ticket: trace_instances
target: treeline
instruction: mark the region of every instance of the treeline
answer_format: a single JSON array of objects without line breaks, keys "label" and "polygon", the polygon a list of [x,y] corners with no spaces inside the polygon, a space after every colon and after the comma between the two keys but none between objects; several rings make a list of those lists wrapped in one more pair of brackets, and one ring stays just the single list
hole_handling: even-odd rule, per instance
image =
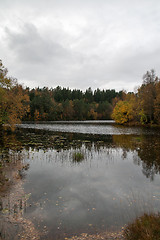
[{"label": "treeline", "polygon": [[46,88],[48,87],[31,89],[27,88],[24,89],[15,79],[7,77],[8,70],[4,67],[0,59],[0,127],[6,123],[12,126],[16,123],[18,123],[22,120],[23,121],[43,121],[66,120],[86,120],[107,119],[111,119],[111,114],[116,103],[118,101],[123,98],[123,91],[117,92],[114,90],[103,90],[97,89],[93,92],[91,88],[89,88],[84,92],[76,89],[72,90],[68,88],[62,88],[59,86],[55,88]]},{"label": "treeline", "polygon": [[114,90],[102,90],[98,89],[93,92],[91,88],[88,89],[84,92],[76,89],[72,90],[68,88],[62,88],[58,86],[57,88],[53,89],[49,89],[45,87],[44,88],[28,89],[27,90],[28,95],[30,99],[30,112],[22,119],[24,120],[43,121],[48,120],[46,121],[63,120],[87,120],[106,119],[110,119],[113,108],[114,99],[121,99],[124,92],[117,92]]},{"label": "treeline", "polygon": [[147,71],[147,72],[143,77],[143,81],[142,85],[138,88],[136,93],[129,93],[123,94],[123,99],[117,102],[117,103],[113,111],[112,117],[117,123],[124,124],[139,124],[143,125],[152,124],[160,124],[160,80],[158,76],[156,76],[155,72],[156,71],[152,70],[151,71]]},{"label": "treeline", "polygon": [[84,92],[76,89],[72,90],[68,88],[62,88],[59,86],[55,88],[46,88],[48,87],[31,89],[27,88],[24,89],[15,79],[7,77],[7,70],[3,65],[0,59],[0,127],[6,123],[12,126],[21,121],[44,121],[67,120],[95,120],[114,119],[117,123],[124,124],[143,124],[141,125],[150,124],[160,124],[160,79],[156,75],[154,70],[148,71],[143,77],[143,84],[138,88],[136,93],[127,93],[123,91],[117,92],[114,90],[104,90],[96,89],[94,92],[90,87]]}]

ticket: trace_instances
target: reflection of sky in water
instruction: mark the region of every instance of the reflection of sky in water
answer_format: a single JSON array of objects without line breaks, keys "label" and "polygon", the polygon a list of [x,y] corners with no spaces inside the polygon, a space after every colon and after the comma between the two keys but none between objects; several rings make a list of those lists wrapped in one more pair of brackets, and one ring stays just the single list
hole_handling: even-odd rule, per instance
[{"label": "reflection of sky in water", "polygon": [[113,124],[113,121],[91,121],[77,122],[72,121],[70,122],[65,122],[67,123],[62,122],[58,123],[57,122],[36,124],[23,124],[19,125],[19,127],[24,128],[29,128],[53,131],[66,132],[78,133],[93,134],[108,134],[112,135],[117,134],[115,135],[124,134],[134,134],[139,135],[144,133],[148,135],[149,134],[153,134],[155,133],[154,129],[150,129],[135,127],[128,127],[120,126]]},{"label": "reflection of sky in water", "polygon": [[50,234],[58,234],[59,231],[77,233],[83,231],[92,231],[109,228],[113,226],[122,226],[126,223],[145,211],[159,210],[159,190],[160,178],[157,174],[153,182],[146,178],[142,171],[142,167],[137,165],[140,160],[136,151],[128,151],[124,159],[124,151],[120,148],[107,148],[105,145],[96,151],[93,144],[90,151],[83,144],[80,150],[85,156],[83,161],[79,163],[73,162],[72,155],[75,150],[71,148],[70,150],[61,150],[59,153],[54,150],[48,150],[30,151],[28,158],[26,159],[30,165],[27,176],[25,186],[25,190],[32,193],[30,200],[32,206],[27,211],[27,215],[39,222],[40,226],[47,226]]}]

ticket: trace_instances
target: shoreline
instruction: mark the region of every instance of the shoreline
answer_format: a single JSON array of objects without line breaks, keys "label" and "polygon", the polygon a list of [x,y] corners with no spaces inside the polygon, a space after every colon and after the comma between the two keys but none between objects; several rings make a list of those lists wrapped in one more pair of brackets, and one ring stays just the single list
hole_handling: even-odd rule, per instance
[{"label": "shoreline", "polygon": [[40,239],[40,235],[39,231],[35,228],[34,224],[23,216],[25,210],[27,206],[27,201],[29,196],[24,192],[23,185],[23,180],[20,175],[20,171],[24,169],[25,165],[20,161],[22,160],[19,160],[15,162],[17,163],[8,163],[7,166],[2,167],[0,170],[5,172],[4,178],[8,181],[4,181],[2,187],[1,186],[0,196],[1,200],[0,204],[0,217],[1,215],[0,224],[0,238],[1,240],[10,239],[21,239],[25,240],[34,239],[38,240]]}]

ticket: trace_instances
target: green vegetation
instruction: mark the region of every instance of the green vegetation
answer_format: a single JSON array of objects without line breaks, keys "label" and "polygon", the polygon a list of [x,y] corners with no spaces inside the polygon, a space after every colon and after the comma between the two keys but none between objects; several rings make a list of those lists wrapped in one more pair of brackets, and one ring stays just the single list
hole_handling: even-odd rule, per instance
[{"label": "green vegetation", "polygon": [[160,238],[160,214],[154,215],[155,214],[147,215],[149,214],[145,214],[141,217],[136,219],[134,223],[129,224],[125,230],[124,234],[125,238],[125,240],[159,240]]},{"label": "green vegetation", "polygon": [[98,89],[93,92],[90,88],[83,92],[77,89],[72,90],[68,88],[62,88],[58,86],[57,88],[53,89],[44,88],[40,89],[41,88],[36,88],[31,90],[27,89],[30,99],[30,112],[23,120],[41,121],[45,120],[49,121],[60,120],[87,120],[106,119],[110,119],[113,108],[112,100],[116,98],[121,100],[122,92],[117,92],[114,90],[102,90],[102,91]]},{"label": "green vegetation", "polygon": [[80,162],[84,160],[84,154],[81,152],[74,152],[72,156],[74,162]]}]

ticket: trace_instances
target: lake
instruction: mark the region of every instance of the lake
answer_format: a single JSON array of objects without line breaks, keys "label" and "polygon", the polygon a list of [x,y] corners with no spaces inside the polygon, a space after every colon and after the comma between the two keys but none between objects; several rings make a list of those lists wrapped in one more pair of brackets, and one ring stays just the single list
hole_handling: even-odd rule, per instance
[{"label": "lake", "polygon": [[[5,220],[8,216],[23,218],[42,234],[41,239],[61,239],[77,234],[102,232],[108,230],[118,230],[125,225],[144,213],[154,212],[156,213],[160,211],[160,128],[154,128],[130,127],[118,126],[112,121],[72,121],[67,122],[25,123],[17,126],[16,132],[10,135],[5,135],[1,144],[1,160],[8,162],[21,162],[23,167],[20,167],[18,171],[19,181],[21,191],[14,203],[12,195],[16,193],[11,191],[2,198],[1,214]],[[13,204],[9,204],[10,197]],[[1,223],[1,227],[4,231],[3,223]]]}]

